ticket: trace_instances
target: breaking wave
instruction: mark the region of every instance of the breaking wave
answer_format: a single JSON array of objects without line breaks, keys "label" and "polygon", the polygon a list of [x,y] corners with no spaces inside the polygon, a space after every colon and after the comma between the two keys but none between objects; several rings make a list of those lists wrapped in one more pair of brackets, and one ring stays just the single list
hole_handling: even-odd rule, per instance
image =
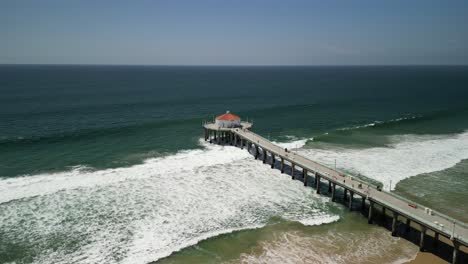
[{"label": "breaking wave", "polygon": [[331,148],[325,149],[302,149],[301,153],[307,157],[325,164],[333,167],[336,159],[337,168],[343,170],[350,171],[355,174],[360,174],[383,183],[386,189],[394,189],[396,183],[406,178],[420,174],[443,170],[452,167],[462,160],[468,158],[468,131],[463,133],[451,135],[413,135],[391,136],[390,139],[392,143],[387,147],[378,147],[362,149]]},{"label": "breaking wave", "polygon": [[273,216],[310,225],[316,225],[337,221],[340,217],[330,212],[330,207],[334,207],[327,198],[318,196],[309,188],[304,188],[299,181],[295,181],[253,159],[246,151],[234,147],[205,144],[205,149],[185,151],[165,157],[150,159],[143,164],[122,168],[93,171],[79,167],[66,172],[0,179],[0,240],[5,242],[0,250],[0,256],[18,247],[36,249],[27,257],[37,263],[145,263],[165,257],[176,251],[213,236],[237,230],[256,228],[266,225]]}]

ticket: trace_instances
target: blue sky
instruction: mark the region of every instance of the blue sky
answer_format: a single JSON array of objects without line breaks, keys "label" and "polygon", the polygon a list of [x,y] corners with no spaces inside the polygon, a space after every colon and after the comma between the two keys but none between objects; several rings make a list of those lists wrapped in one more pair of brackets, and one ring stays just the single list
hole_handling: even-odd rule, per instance
[{"label": "blue sky", "polygon": [[90,1],[36,0],[0,0],[0,63],[83,64],[140,64],[163,65],[382,65],[413,64],[468,64],[468,1],[398,0],[341,1],[261,0],[212,0],[170,1],[144,0],[112,1],[94,0]]}]

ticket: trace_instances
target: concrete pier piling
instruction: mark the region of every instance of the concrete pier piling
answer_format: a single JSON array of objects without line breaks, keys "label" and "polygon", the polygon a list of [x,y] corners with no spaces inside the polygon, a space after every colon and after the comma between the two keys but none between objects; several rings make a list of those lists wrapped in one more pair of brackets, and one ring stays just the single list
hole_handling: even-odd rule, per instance
[{"label": "concrete pier piling", "polygon": [[453,251],[452,260],[452,264],[457,264],[458,259],[458,255],[460,243],[456,241],[452,241],[453,243]]},{"label": "concrete pier piling", "polygon": [[321,180],[320,179],[321,176],[316,172],[315,174],[316,180],[316,193],[319,194],[320,194],[321,190],[320,189],[321,185],[320,187]]},{"label": "concrete pier piling", "polygon": [[420,233],[419,250],[421,251],[425,251],[425,247],[424,249],[425,244],[425,240],[426,230],[427,230],[426,226],[422,225],[420,225],[421,227]]},{"label": "concrete pier piling", "polygon": [[368,214],[368,224],[372,224],[373,222],[373,216],[374,206],[374,202],[370,200],[369,202],[370,202]]},{"label": "concrete pier piling", "polygon": [[295,164],[293,162],[291,165],[291,176],[294,181]]},{"label": "concrete pier piling", "polygon": [[386,221],[386,210],[385,206],[382,206],[382,219],[385,224]]},{"label": "concrete pier piling", "polygon": [[433,245],[432,243],[433,248],[435,248],[436,250],[439,240],[439,233],[435,232],[434,234]]},{"label": "concrete pier piling", "polygon": [[240,122],[234,127],[226,127],[217,123],[203,123],[205,141],[234,145],[243,148],[246,144],[248,152],[254,154],[255,159],[259,159],[261,154],[263,163],[267,163],[269,153],[271,157],[271,167],[275,168],[276,159],[281,160],[280,169],[283,174],[285,169],[285,162],[291,165],[291,178],[295,180],[295,170],[297,165],[301,168],[304,186],[309,186],[310,177],[314,176],[313,184],[316,189],[317,194],[321,194],[321,179],[324,178],[326,183],[328,182],[328,193],[331,193],[331,200],[336,201],[336,191],[337,185],[343,189],[344,203],[351,211],[355,194],[361,197],[360,211],[365,212],[367,206],[366,201],[368,199],[368,223],[372,224],[375,217],[376,207],[381,210],[377,217],[382,218],[385,226],[386,216],[386,209],[390,210],[389,216],[392,216],[391,231],[392,236],[398,235],[398,217],[405,219],[405,228],[401,231],[407,234],[411,231],[411,222],[419,224],[421,230],[419,242],[420,250],[425,250],[425,238],[427,229],[431,229],[430,236],[434,231],[434,239],[431,248],[439,249],[439,247],[452,246],[447,239],[451,239],[453,243],[453,256],[452,263],[459,261],[460,247],[464,250],[468,245],[468,226],[464,223],[456,220],[439,212],[428,213],[426,207],[418,204],[387,191],[381,189],[374,185],[351,177],[313,161],[297,153],[289,151],[250,131],[252,123]]},{"label": "concrete pier piling", "polygon": [[396,235],[397,229],[396,231],[397,227],[398,215],[396,212],[393,212],[393,217],[391,231],[391,235],[395,237]]},{"label": "concrete pier piling", "polygon": [[352,205],[354,192],[350,191],[350,195],[348,205],[349,212],[350,211],[352,210]]},{"label": "concrete pier piling", "polygon": [[407,234],[409,233],[411,229],[411,225],[409,224],[411,224],[411,220],[408,218],[406,218],[405,229],[405,233]]},{"label": "concrete pier piling", "polygon": [[307,186],[308,176],[307,170],[304,168],[303,169],[303,182],[304,186]]},{"label": "concrete pier piling", "polygon": [[335,201],[336,187],[336,183],[332,183],[332,186],[331,199],[333,203]]}]

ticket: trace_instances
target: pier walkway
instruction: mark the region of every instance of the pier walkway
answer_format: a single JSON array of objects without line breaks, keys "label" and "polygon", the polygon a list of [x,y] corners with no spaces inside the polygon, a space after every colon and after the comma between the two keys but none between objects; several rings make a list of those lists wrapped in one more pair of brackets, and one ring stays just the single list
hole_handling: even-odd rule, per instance
[{"label": "pier walkway", "polygon": [[291,169],[291,174],[294,179],[294,172],[298,169],[302,169],[303,184],[307,186],[312,180],[317,193],[321,192],[323,181],[328,184],[328,190],[331,194],[332,201],[336,200],[336,187],[343,188],[344,198],[350,210],[353,208],[354,195],[360,196],[362,209],[368,207],[368,222],[373,223],[376,204],[386,216],[385,210],[389,210],[392,220],[391,232],[393,236],[397,236],[397,227],[400,221],[404,220],[408,231],[411,222],[416,223],[420,226],[420,233],[419,246],[422,251],[425,247],[425,239],[429,230],[433,232],[434,241],[438,241],[441,235],[451,240],[453,248],[453,263],[456,263],[460,245],[468,248],[468,225],[437,212],[429,211],[424,207],[392,193],[381,190],[375,186],[361,180],[334,170],[296,153],[278,146],[261,136],[249,130],[251,123],[243,123],[241,128],[221,128],[212,123],[203,124],[205,131],[205,140],[217,143],[225,143],[245,148],[254,154],[256,159],[261,157],[264,163],[270,162],[272,168],[279,166],[281,173],[284,173],[285,165],[289,165]]}]

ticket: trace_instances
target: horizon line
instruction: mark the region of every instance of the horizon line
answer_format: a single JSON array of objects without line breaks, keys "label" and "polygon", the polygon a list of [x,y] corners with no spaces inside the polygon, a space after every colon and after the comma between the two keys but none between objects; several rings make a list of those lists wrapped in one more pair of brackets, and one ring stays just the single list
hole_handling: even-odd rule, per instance
[{"label": "horizon line", "polygon": [[424,66],[428,67],[441,66],[468,66],[468,64],[119,64],[91,63],[87,64],[83,63],[0,63],[0,66],[136,66],[159,67],[412,67],[416,66],[420,67]]}]

